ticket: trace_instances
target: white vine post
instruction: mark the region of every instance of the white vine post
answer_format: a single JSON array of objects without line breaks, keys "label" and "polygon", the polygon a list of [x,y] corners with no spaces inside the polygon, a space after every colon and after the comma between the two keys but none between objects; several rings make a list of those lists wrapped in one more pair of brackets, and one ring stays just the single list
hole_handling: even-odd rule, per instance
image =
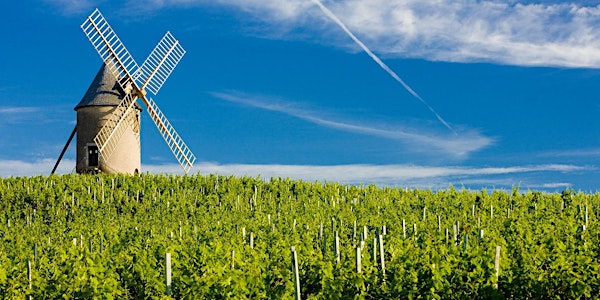
[{"label": "white vine post", "polygon": [[[32,270],[31,261],[29,258],[27,261],[27,268],[28,283],[28,287],[31,292],[32,289]],[[33,298],[31,297],[33,296],[29,295],[28,299],[30,300]]]},{"label": "white vine post", "polygon": [[335,231],[335,235],[334,240],[335,238],[334,250],[334,254],[336,258],[336,262],[339,263],[340,261],[340,247],[339,236],[337,231]]},{"label": "white vine post", "polygon": [[456,230],[457,234],[460,234],[460,222],[458,221],[456,221]]},{"label": "white vine post", "polygon": [[415,223],[414,222],[413,227],[414,238],[416,241],[417,237],[417,224]]},{"label": "white vine post", "polygon": [[458,234],[457,225],[455,224],[453,225],[454,239],[454,243],[457,244],[458,242]]},{"label": "white vine post", "polygon": [[381,235],[379,235],[379,245],[380,261],[382,273],[385,281],[385,264],[384,253],[383,240],[383,236]]},{"label": "white vine post", "polygon": [[372,258],[373,263],[376,265],[377,265],[377,238],[376,236],[373,240]]},{"label": "white vine post", "polygon": [[495,260],[496,282],[494,286],[496,288],[498,288],[499,273],[500,267],[500,256],[501,246],[496,246]]},{"label": "white vine post", "polygon": [[291,249],[292,267],[292,271],[294,278],[294,284],[295,294],[294,299],[299,300],[301,299],[300,286],[299,272],[298,267],[298,263],[297,254],[294,246],[292,246]]},{"label": "white vine post", "polygon": [[356,263],[357,273],[361,273],[361,248],[360,246],[356,248]]},{"label": "white vine post", "polygon": [[167,296],[171,296],[171,288],[172,290],[171,283],[172,280],[171,275],[172,277],[171,270],[171,255],[170,253],[166,253],[165,261],[166,273],[166,290],[165,292]]},{"label": "white vine post", "polygon": [[335,223],[335,219],[332,217],[331,221],[331,225],[332,235],[335,235],[336,229]]},{"label": "white vine post", "polygon": [[231,250],[231,269],[235,269],[235,254],[234,250]]}]

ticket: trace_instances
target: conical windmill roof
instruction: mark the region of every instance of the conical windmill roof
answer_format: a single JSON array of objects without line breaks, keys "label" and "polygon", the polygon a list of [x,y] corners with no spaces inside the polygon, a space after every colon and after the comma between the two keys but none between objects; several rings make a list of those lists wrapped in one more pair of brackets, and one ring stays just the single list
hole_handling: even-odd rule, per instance
[{"label": "conical windmill roof", "polygon": [[125,95],[117,82],[117,80],[113,74],[106,68],[106,64],[103,64],[80,102],[74,109],[76,110],[83,107],[92,106],[118,106]]}]

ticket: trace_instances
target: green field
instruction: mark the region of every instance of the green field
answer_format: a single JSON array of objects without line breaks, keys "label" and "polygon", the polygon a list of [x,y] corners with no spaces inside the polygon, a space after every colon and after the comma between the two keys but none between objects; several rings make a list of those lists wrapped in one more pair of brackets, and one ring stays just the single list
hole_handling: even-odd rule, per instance
[{"label": "green field", "polygon": [[[333,183],[313,183],[283,179],[264,180],[259,178],[211,176],[162,176],[145,174],[137,177],[114,175],[76,175],[0,179],[0,295],[4,298],[24,299],[29,294],[33,299],[74,298],[162,298],[167,297],[196,299],[233,298],[294,299],[291,247],[297,250],[300,290],[303,299],[384,299],[555,298],[559,299],[592,298],[600,296],[600,232],[597,224],[600,201],[599,195],[565,191],[561,195],[524,191],[471,191],[449,188],[441,191],[415,190],[369,186],[349,186]],[[167,292],[165,256],[171,254],[172,284]],[[357,247],[361,253],[361,271],[357,271]],[[497,245],[501,248],[497,270],[496,261]]]}]

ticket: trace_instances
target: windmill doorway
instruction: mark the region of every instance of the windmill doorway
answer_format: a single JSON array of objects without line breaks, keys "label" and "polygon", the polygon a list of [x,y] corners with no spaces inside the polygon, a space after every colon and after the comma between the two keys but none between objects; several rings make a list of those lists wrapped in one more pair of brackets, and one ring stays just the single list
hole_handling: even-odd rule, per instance
[{"label": "windmill doorway", "polygon": [[88,164],[89,167],[98,167],[99,165],[99,153],[98,148],[97,146],[92,144],[87,146]]}]

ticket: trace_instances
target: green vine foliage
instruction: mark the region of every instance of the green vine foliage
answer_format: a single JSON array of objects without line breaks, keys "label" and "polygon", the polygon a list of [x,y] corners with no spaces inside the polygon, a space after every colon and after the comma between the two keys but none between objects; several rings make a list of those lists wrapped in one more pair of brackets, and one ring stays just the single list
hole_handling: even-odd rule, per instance
[{"label": "green vine foliage", "polygon": [[[566,190],[559,194],[513,191],[471,191],[453,188],[437,191],[368,186],[349,186],[327,182],[307,182],[278,178],[269,179],[210,175],[176,176],[143,174],[139,176],[111,175],[77,175],[0,178],[0,297],[5,299],[111,299],[288,299],[294,296],[291,247],[297,250],[302,299],[590,299],[600,295],[599,195]],[[167,295],[165,253],[172,256],[171,296]],[[361,249],[361,273],[357,272],[356,257],[357,247]],[[382,234],[384,270],[382,264],[378,234]],[[498,270],[495,261],[497,245],[501,250]]]}]

